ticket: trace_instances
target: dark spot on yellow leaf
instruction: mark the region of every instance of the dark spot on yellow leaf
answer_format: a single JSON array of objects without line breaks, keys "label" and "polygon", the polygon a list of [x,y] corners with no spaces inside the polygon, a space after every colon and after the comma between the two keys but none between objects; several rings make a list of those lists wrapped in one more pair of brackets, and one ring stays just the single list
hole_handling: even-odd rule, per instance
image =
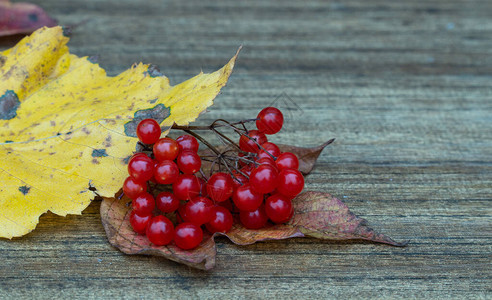
[{"label": "dark spot on yellow leaf", "polygon": [[100,164],[100,163],[95,157],[91,162],[94,164]]},{"label": "dark spot on yellow leaf", "polygon": [[157,102],[158,98],[154,98],[156,99],[149,100],[150,105],[151,104],[155,104],[153,103]]},{"label": "dark spot on yellow leaf", "polygon": [[111,134],[110,136],[109,134],[106,138],[104,143],[103,144],[104,146],[108,148],[112,146],[111,140],[112,140]]},{"label": "dark spot on yellow leaf", "polygon": [[18,190],[24,195],[28,194],[31,188],[27,186],[23,185],[25,186],[20,186]]},{"label": "dark spot on yellow leaf", "polygon": [[7,59],[5,56],[0,56],[0,67],[2,67]]},{"label": "dark spot on yellow leaf", "polygon": [[145,72],[144,71],[144,75],[148,75],[147,74],[152,77],[159,77],[164,76],[156,65],[151,65],[147,68],[149,69]]},{"label": "dark spot on yellow leaf", "polygon": [[9,120],[15,117],[16,115],[17,110],[20,105],[20,102],[17,95],[14,91],[10,90],[7,90],[4,95],[3,94],[0,98],[0,119]]},{"label": "dark spot on yellow leaf", "polygon": [[3,142],[8,144],[9,143],[13,143],[13,141],[9,140],[5,140],[7,141]]},{"label": "dark spot on yellow leaf", "polygon": [[170,115],[170,109],[163,104],[157,104],[154,108],[142,110],[139,110],[134,113],[134,118],[132,121],[128,122],[124,125],[125,131],[125,135],[133,137],[137,137],[136,132],[136,128],[139,122],[145,119],[150,118],[155,119],[159,124]]},{"label": "dark spot on yellow leaf", "polygon": [[82,131],[86,134],[89,135],[91,132],[85,127],[83,129],[82,127]]},{"label": "dark spot on yellow leaf", "polygon": [[54,121],[50,121],[50,125],[54,127],[55,125],[56,127],[56,122]]},{"label": "dark spot on yellow leaf", "polygon": [[95,157],[105,157],[109,155],[107,154],[105,149],[94,149],[92,153],[92,156]]}]

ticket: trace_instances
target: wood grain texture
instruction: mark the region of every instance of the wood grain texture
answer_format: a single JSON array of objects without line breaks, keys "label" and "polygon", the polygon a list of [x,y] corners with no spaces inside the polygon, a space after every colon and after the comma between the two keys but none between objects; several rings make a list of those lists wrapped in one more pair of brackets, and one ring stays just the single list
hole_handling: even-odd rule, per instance
[{"label": "wood grain texture", "polygon": [[[138,61],[157,64],[175,84],[201,71],[212,71],[223,65],[241,43],[244,47],[229,84],[218,97],[215,106],[199,120],[204,124],[216,118],[241,119],[253,116],[263,107],[275,101],[287,111],[285,128],[274,140],[282,143],[312,146],[333,137],[338,138],[320,157],[318,164],[306,181],[308,189],[326,191],[344,200],[353,212],[368,220],[372,227],[398,240],[412,240],[407,248],[400,248],[364,243],[337,243],[308,239],[296,239],[237,247],[226,240],[218,241],[217,268],[210,272],[203,272],[157,258],[123,255],[108,244],[100,221],[98,201],[94,202],[82,215],[63,218],[50,214],[43,216],[37,229],[26,237],[12,241],[0,240],[0,298],[26,297],[127,298],[313,298],[379,298],[472,299],[492,297],[492,1],[224,1],[119,1],[78,0],[68,1],[34,1],[65,25],[83,23],[75,29],[69,45],[77,55],[99,55],[100,64],[113,76]],[[12,40],[0,42],[3,50]]]}]

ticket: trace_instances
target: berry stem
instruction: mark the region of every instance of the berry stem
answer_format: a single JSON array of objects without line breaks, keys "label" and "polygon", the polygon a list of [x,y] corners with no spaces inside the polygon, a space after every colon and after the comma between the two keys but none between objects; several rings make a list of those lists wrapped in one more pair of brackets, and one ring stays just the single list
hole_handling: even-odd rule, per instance
[{"label": "berry stem", "polygon": [[247,153],[240,149],[240,148],[237,144],[228,137],[214,128],[212,128],[212,131],[218,135],[219,135],[220,138],[225,139],[228,143],[232,145],[236,148],[237,148],[239,152],[245,153]]},{"label": "berry stem", "polygon": [[[211,125],[205,126],[183,126],[174,124],[171,128],[172,129],[185,130],[210,130],[213,128],[228,126],[229,127],[232,125],[234,128],[234,125],[243,125],[250,122],[254,122],[258,119],[254,118],[256,119],[250,119],[242,120],[237,122],[231,123],[227,121],[222,119],[218,119],[214,121]],[[217,121],[227,123],[225,124],[215,124]]]},{"label": "berry stem", "polygon": [[207,141],[202,137],[191,130],[189,129],[180,129],[182,130],[198,139],[199,140],[215,153],[216,155],[220,155],[220,153],[217,148],[216,148]]},{"label": "berry stem", "polygon": [[206,181],[208,181],[209,176],[208,178],[200,167],[200,170],[199,171],[202,176],[205,180]]}]

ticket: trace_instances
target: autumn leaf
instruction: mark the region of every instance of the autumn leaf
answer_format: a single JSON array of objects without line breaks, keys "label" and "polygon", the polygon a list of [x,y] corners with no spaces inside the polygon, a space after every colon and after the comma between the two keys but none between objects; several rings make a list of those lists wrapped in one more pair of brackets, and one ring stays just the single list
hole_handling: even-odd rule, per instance
[{"label": "autumn leaf", "polygon": [[[114,197],[103,199],[100,210],[102,223],[110,243],[124,253],[129,254],[142,254],[159,256],[200,269],[210,270],[215,264],[216,250],[214,237],[220,235],[226,236],[234,243],[240,245],[252,244],[260,241],[277,240],[298,237],[313,237],[321,239],[338,240],[365,240],[397,246],[404,246],[406,243],[399,243],[384,235],[376,232],[368,226],[365,220],[354,215],[343,202],[327,193],[315,192],[308,192],[300,193],[292,202],[294,207],[294,216],[288,223],[275,225],[273,224],[258,230],[245,229],[236,218],[234,225],[227,234],[217,233],[213,235],[206,235],[198,248],[191,250],[181,250],[172,243],[166,246],[156,246],[150,243],[147,238],[134,232],[129,221],[129,217],[131,210],[131,200],[120,192]],[[286,145],[278,145],[284,151],[290,151],[298,156],[306,175],[310,172],[322,150],[334,140],[331,140],[319,146],[310,148],[305,148]],[[203,151],[203,155],[209,151]]]},{"label": "autumn leaf", "polygon": [[9,0],[0,0],[0,37],[9,35],[30,33],[44,26],[55,26],[56,23],[43,9],[36,5],[28,3],[16,3],[12,4]]},{"label": "autumn leaf", "polygon": [[232,242],[241,245],[251,244],[259,241],[284,239],[294,237],[313,237],[321,239],[338,240],[365,240],[397,246],[402,246],[406,244],[396,242],[385,235],[377,233],[371,228],[367,226],[367,221],[354,215],[343,202],[327,193],[309,191],[300,194],[292,201],[294,208],[294,216],[287,224],[275,225],[259,230],[252,230],[244,228],[240,224],[236,224],[226,235]]},{"label": "autumn leaf", "polygon": [[169,86],[169,80],[154,67],[139,63],[115,77],[108,77],[103,69],[86,57],[80,57],[70,54],[67,46],[68,38],[64,36],[61,27],[41,29],[20,41],[15,47],[0,53],[0,155],[2,162],[0,169],[0,237],[22,236],[35,228],[40,215],[49,210],[59,215],[78,214],[86,207],[94,197],[93,189],[99,196],[112,197],[121,187],[126,175],[126,164],[136,145],[135,128],[139,121],[148,117],[158,120],[163,128],[169,128],[172,124],[185,125],[193,121],[210,105],[231,74],[237,54],[221,69],[211,74],[200,74],[176,86]]},{"label": "autumn leaf", "polygon": [[315,164],[317,159],[323,150],[329,145],[334,142],[335,139],[331,139],[326,142],[318,146],[314,147],[300,147],[289,145],[277,144],[282,152],[289,152],[294,153],[298,157],[299,163],[299,169],[304,175],[309,174],[312,170]]},{"label": "autumn leaf", "polygon": [[149,242],[146,236],[135,233],[130,225],[129,218],[131,210],[131,199],[119,193],[116,197],[103,199],[100,210],[102,223],[110,243],[125,254],[138,254],[162,256],[168,259],[191,266],[195,268],[209,270],[215,266],[216,249],[214,237],[220,235],[224,235],[237,245],[246,245],[269,240],[279,240],[296,237],[313,237],[321,239],[338,240],[365,240],[397,246],[403,246],[407,243],[398,243],[385,235],[375,232],[372,228],[368,227],[365,220],[354,215],[343,202],[326,193],[316,192],[303,192],[292,201],[294,208],[294,216],[288,223],[279,225],[271,225],[258,230],[247,229],[237,222],[227,234],[217,233],[213,235],[205,235],[204,239],[197,249],[189,250],[183,250],[176,247],[174,243],[164,246],[156,246]]}]

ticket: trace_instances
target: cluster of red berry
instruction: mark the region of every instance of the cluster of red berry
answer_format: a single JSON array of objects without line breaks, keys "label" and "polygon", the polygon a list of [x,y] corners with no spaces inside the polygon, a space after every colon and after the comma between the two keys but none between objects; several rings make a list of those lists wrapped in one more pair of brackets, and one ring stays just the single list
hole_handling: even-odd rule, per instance
[{"label": "cluster of red berry", "polygon": [[[239,212],[239,220],[246,228],[257,229],[264,227],[269,219],[275,223],[286,223],[293,215],[292,199],[301,192],[304,186],[304,178],[298,169],[299,165],[298,158],[293,153],[287,152],[282,153],[277,145],[268,141],[265,134],[276,134],[283,126],[283,115],[277,108],[267,107],[260,112],[255,120],[258,129],[243,132],[235,131],[241,135],[235,158],[235,165],[226,168],[229,172],[215,172],[207,179],[201,170],[202,160],[198,154],[199,143],[196,138],[190,135],[182,135],[175,140],[167,137],[160,138],[161,132],[160,126],[155,120],[147,119],[140,122],[137,128],[137,136],[144,145],[153,145],[149,154],[141,152],[133,155],[128,164],[129,177],[123,183],[123,191],[132,201],[132,210],[130,216],[130,222],[135,232],[146,235],[154,245],[166,245],[173,241],[181,249],[191,249],[197,247],[203,239],[202,224],[209,232],[228,232],[234,223],[232,213]],[[155,196],[147,191],[150,185],[168,186],[169,191],[161,191]],[[162,214],[176,213],[176,226],[168,218]],[[156,207],[163,213],[155,215]]]}]

